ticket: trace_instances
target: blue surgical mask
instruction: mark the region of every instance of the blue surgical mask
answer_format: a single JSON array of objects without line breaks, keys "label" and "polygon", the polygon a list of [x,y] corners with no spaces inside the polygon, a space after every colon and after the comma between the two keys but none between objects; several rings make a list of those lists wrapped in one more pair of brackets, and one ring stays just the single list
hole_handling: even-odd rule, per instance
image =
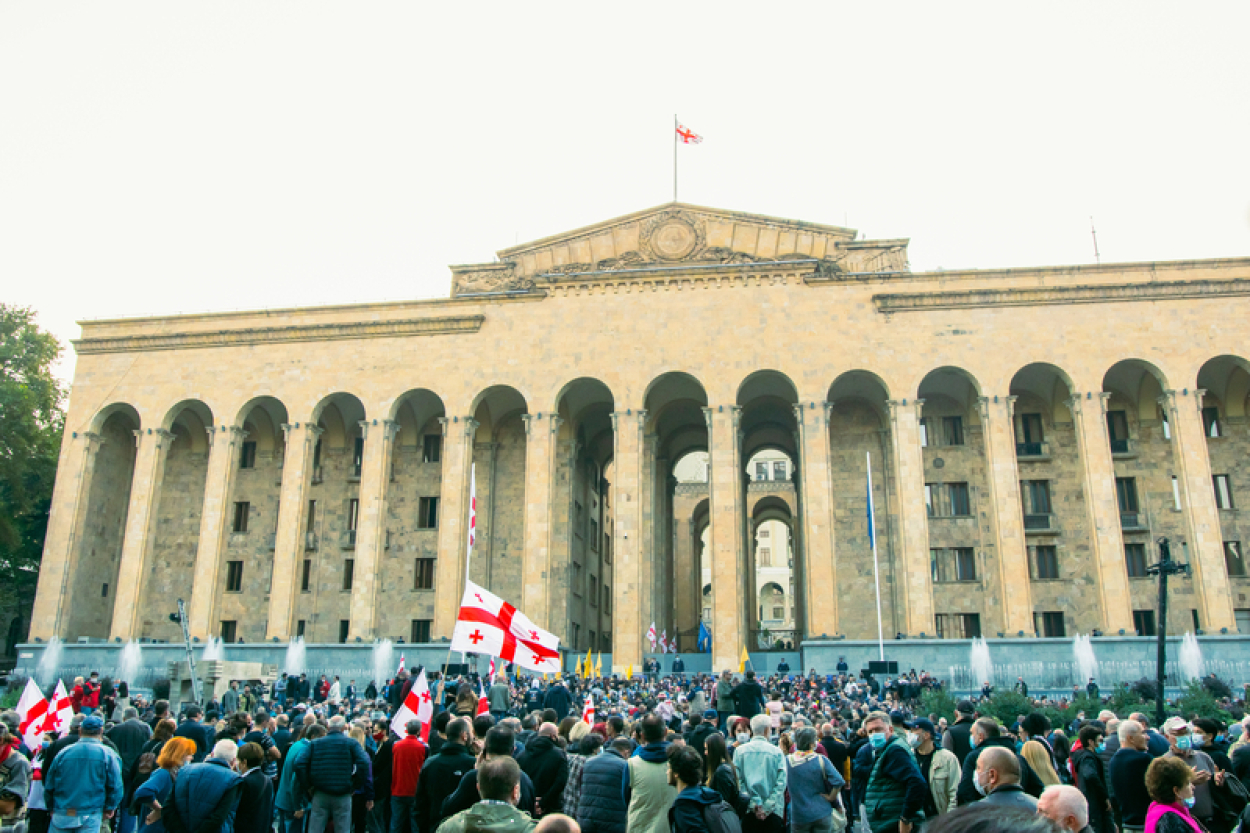
[{"label": "blue surgical mask", "polygon": [[1176,745],[1178,749],[1184,750],[1188,750],[1192,748],[1192,741],[1190,737],[1186,735],[1187,736],[1181,736],[1176,738]]},{"label": "blue surgical mask", "polygon": [[869,741],[874,749],[880,749],[886,745],[887,738],[884,732],[876,732],[869,735]]},{"label": "blue surgical mask", "polygon": [[977,738],[970,736],[969,740],[970,748],[975,748],[978,744]]},{"label": "blue surgical mask", "polygon": [[1024,742],[1018,739],[1015,743],[1015,749],[1017,753],[1021,752],[1023,748]]},{"label": "blue surgical mask", "polygon": [[1196,797],[1192,796],[1183,800],[1187,808],[1192,808],[1196,805]]},{"label": "blue surgical mask", "polygon": [[1106,751],[1106,741],[1101,741],[1096,748],[1096,753],[1101,754]]}]

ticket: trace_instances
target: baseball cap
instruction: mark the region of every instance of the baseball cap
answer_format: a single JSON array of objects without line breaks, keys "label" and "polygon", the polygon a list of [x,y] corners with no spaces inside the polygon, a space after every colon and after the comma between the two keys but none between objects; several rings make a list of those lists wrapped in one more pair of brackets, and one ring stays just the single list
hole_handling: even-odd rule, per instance
[{"label": "baseball cap", "polygon": [[965,714],[971,714],[975,713],[975,707],[972,701],[967,699],[959,701],[955,706],[956,711]]},{"label": "baseball cap", "polygon": [[1163,726],[1164,733],[1175,733],[1183,730],[1188,731],[1190,727],[1187,721],[1183,717],[1175,716],[1166,720]]},{"label": "baseball cap", "polygon": [[933,723],[928,718],[916,718],[907,725],[908,728],[922,730],[927,732],[932,736],[936,737],[937,731]]},{"label": "baseball cap", "polygon": [[717,711],[713,709],[708,709],[703,712],[702,718],[707,719],[713,719],[718,717]]},{"label": "baseball cap", "polygon": [[80,731],[92,732],[101,731],[104,726],[104,722],[98,715],[88,715],[83,721],[80,727]]}]

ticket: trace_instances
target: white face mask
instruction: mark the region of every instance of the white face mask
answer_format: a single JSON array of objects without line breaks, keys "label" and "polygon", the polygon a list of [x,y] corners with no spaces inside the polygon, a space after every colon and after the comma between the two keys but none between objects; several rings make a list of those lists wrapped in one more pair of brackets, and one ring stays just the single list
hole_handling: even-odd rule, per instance
[{"label": "white face mask", "polygon": [[988,786],[982,783],[979,771],[974,770],[973,779],[975,788],[982,796],[986,796],[988,793]]},{"label": "white face mask", "polygon": [[741,732],[736,735],[737,740],[741,743],[747,743],[750,739],[750,735],[747,733],[741,733]]}]

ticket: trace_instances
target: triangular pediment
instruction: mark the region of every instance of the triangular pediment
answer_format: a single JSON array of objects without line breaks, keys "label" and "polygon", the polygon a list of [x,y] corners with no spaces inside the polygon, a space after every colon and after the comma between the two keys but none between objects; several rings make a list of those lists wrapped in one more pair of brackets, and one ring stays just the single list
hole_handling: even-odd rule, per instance
[{"label": "triangular pediment", "polygon": [[548,283],[607,273],[624,273],[696,266],[703,267],[811,260],[816,268],[846,271],[900,271],[906,269],[906,240],[856,241],[856,232],[851,229],[674,202],[498,251],[498,264],[453,266],[453,295],[506,291],[524,291]]}]

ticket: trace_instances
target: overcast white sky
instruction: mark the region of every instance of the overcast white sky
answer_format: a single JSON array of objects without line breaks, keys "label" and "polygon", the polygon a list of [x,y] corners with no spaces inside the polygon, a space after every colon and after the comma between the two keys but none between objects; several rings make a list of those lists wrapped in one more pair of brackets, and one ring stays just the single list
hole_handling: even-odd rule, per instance
[{"label": "overcast white sky", "polygon": [[913,269],[1092,263],[1091,214],[1104,262],[1250,256],[1250,3],[832,3],[613,3],[17,2],[2,0],[0,24],[0,298],[37,309],[42,324],[63,339],[76,338],[81,318],[443,296],[449,288],[448,264],[489,261],[498,249],[671,200],[673,113],[706,139],[682,151],[682,201],[858,228],[870,237],[909,237]]}]

